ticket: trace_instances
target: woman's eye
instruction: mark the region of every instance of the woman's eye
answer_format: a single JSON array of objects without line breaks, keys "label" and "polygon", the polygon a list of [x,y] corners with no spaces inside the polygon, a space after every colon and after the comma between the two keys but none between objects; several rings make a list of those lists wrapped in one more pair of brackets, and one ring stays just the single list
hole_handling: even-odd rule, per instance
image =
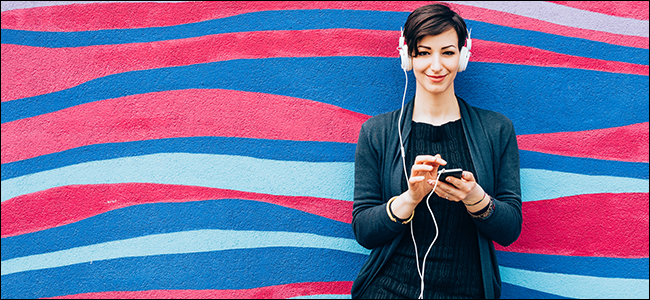
[{"label": "woman's eye", "polygon": [[442,54],[446,55],[450,55],[451,56],[455,54],[455,52],[451,51],[447,51]]},{"label": "woman's eye", "polygon": [[422,56],[430,54],[427,52],[418,52],[418,56]]}]

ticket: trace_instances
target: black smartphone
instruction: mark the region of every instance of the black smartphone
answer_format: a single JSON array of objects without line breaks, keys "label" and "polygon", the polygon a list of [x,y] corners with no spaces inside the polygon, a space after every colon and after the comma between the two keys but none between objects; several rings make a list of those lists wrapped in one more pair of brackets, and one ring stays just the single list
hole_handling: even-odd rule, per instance
[{"label": "black smartphone", "polygon": [[448,176],[452,176],[460,179],[461,177],[462,179],[462,174],[463,170],[459,168],[455,169],[443,169],[440,174],[439,181],[450,184],[452,183],[447,182],[446,179]]}]

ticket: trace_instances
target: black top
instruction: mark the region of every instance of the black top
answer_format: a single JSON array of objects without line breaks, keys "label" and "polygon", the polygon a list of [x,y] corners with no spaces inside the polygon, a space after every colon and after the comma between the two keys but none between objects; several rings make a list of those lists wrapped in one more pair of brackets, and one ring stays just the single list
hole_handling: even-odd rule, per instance
[{"label": "black top", "polygon": [[[352,229],[357,242],[362,246],[372,250],[354,282],[351,291],[352,298],[359,298],[369,285],[388,262],[404,237],[409,226],[391,220],[386,211],[386,204],[390,198],[405,192],[401,184],[405,179],[403,165],[400,151],[397,124],[401,124],[405,147],[409,147],[414,101],[410,100],[405,106],[402,115],[400,109],[373,117],[364,123],[360,131],[355,154],[355,172]],[[496,254],[492,240],[506,247],[514,242],[520,234],[522,225],[520,178],[519,169],[519,154],[515,132],[511,121],[501,114],[471,106],[457,95],[461,116],[461,121],[474,168],[476,181],[492,199],[493,211],[488,217],[473,219],[477,232],[482,278],[485,298],[500,298],[501,282]]]},{"label": "black top", "polygon": [[[467,212],[462,202],[453,202],[440,197],[435,193],[428,199],[438,225],[439,234],[427,257],[425,276],[425,289],[424,298],[484,298],[482,284],[477,233],[475,224]],[[449,169],[460,168],[467,171],[475,172],[470,156],[461,121],[457,120],[438,126],[414,122],[410,136],[406,159],[409,172],[417,155],[439,155],[449,163],[443,167]],[[378,274],[361,297],[382,299],[401,298],[417,298],[420,293],[420,278],[417,271],[416,256],[409,226],[397,248],[385,267]],[[430,213],[424,200],[416,207],[413,221],[414,235],[418,247],[419,263],[422,269],[422,260],[437,233]],[[405,179],[402,188],[408,189]]]}]

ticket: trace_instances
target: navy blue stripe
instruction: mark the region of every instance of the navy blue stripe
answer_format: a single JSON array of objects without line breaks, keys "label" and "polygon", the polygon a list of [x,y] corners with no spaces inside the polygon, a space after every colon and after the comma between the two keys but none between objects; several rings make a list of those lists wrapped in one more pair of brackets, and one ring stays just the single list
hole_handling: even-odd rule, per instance
[{"label": "navy blue stripe", "polygon": [[644,163],[630,162],[603,160],[588,158],[572,157],[549,154],[531,151],[520,150],[520,164],[521,168],[526,168],[550,170],[588,175],[601,175],[647,179],[649,178],[649,163]]},{"label": "navy blue stripe", "polygon": [[557,295],[526,288],[519,286],[506,283],[502,283],[501,299],[571,299],[573,298],[564,297]]},{"label": "navy blue stripe", "polygon": [[[357,112],[374,115],[399,108],[403,91],[404,77],[396,58],[342,57],[315,57],[311,58],[277,58],[227,61],[122,73],[100,78],[63,91],[1,103],[2,123],[56,111],[80,104],[130,95],[170,90],[201,88],[227,89],[275,94],[313,100],[334,105]],[[467,71],[458,76],[455,85],[457,94],[475,105],[500,112],[511,118],[518,134],[590,130],[629,125],[648,121],[649,102],[648,76],[611,73],[584,70],[473,62]],[[415,82],[411,72],[409,99],[414,93]],[[305,76],[305,70],[319,76]],[[374,70],[382,70],[380,75]]]},{"label": "navy blue stripe", "polygon": [[498,261],[501,266],[540,272],[570,274],[588,276],[616,278],[649,279],[649,258],[619,258],[597,257],[565,256],[521,253],[511,252],[497,251],[497,255]]},{"label": "navy blue stripe", "polygon": [[2,260],[55,251],[88,245],[149,235],[203,229],[242,230],[279,231],[309,233],[328,236],[354,239],[350,224],[333,220],[301,211],[269,203],[247,200],[225,199],[176,203],[153,203],[130,206],[114,210],[66,225],[45,230],[1,239],[2,253]]},{"label": "navy blue stripe", "polygon": [[232,250],[198,253],[125,258],[87,263],[49,269],[16,273],[2,276],[1,291],[2,299],[13,298],[25,299],[60,296],[96,292],[189,289],[246,289],[285,284],[306,282],[353,281],[368,256],[339,251],[323,249],[278,247],[253,249]]},{"label": "navy blue stripe", "polygon": [[353,162],[356,144],[328,142],[253,139],[229,137],[183,137],[116,143],[90,145],[19,161],[2,164],[1,171],[3,180],[85,162],[158,153],[172,153],[176,152],[233,155],[245,156],[266,159],[290,161],[325,162]]},{"label": "navy blue stripe", "polygon": [[[284,30],[300,30],[342,28],[396,31],[404,25],[409,12],[400,12],[345,10],[282,10],[254,12],[223,18],[193,23],[162,27],[64,32],[41,32],[7,29],[1,29],[1,43],[53,48],[132,43],[139,43],[188,38],[216,34],[236,32]],[[647,65],[649,56],[647,49],[620,46],[588,40],[502,26],[478,21],[466,20],[468,27],[472,29],[474,38],[511,44],[528,46],[560,53],[599,59]]]},{"label": "navy blue stripe", "polygon": [[[472,38],[509,44],[531,47],[569,55],[612,61],[624,62],[645,65],[649,65],[649,54],[648,49],[622,46],[589,40],[558,35],[529,30],[520,29],[472,20],[466,20],[467,26],[472,29]],[[472,51],[480,51],[480,49],[473,48]]]}]

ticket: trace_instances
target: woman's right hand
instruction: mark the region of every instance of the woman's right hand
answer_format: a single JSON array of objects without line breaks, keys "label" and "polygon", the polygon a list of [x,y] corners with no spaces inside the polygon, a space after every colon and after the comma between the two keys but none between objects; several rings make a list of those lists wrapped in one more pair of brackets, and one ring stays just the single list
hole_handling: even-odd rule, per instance
[{"label": "woman's right hand", "polygon": [[411,170],[411,175],[409,179],[409,189],[392,202],[391,206],[391,210],[395,216],[401,219],[407,219],[412,215],[415,208],[422,200],[424,197],[432,191],[433,187],[428,181],[437,179],[437,172],[440,165],[445,165],[448,163],[442,159],[439,154],[434,155],[436,156],[426,155],[417,156]]},{"label": "woman's right hand", "polygon": [[411,175],[409,179],[409,184],[408,195],[416,205],[428,194],[433,190],[433,186],[427,182],[431,180],[435,181],[439,166],[443,166],[448,163],[440,157],[439,153],[434,156],[428,155],[421,155],[416,157],[414,164],[411,169]]}]

